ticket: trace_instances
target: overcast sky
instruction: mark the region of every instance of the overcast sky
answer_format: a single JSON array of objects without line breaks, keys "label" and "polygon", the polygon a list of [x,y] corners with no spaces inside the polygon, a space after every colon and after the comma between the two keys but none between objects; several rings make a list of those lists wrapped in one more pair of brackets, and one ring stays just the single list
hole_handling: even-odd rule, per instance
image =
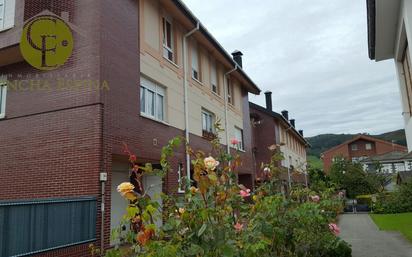
[{"label": "overcast sky", "polygon": [[250,95],[250,101],[264,105],[264,93],[267,89],[273,92],[273,103],[275,111],[288,110],[290,118],[295,118],[297,127],[305,131],[305,136],[312,136],[325,133],[368,133],[375,134],[403,128],[400,99],[394,64],[392,60],[377,63],[368,59],[367,52],[366,1],[352,0],[206,0],[184,0],[185,3],[229,53],[236,49],[243,51],[243,68],[263,91],[260,96]]}]

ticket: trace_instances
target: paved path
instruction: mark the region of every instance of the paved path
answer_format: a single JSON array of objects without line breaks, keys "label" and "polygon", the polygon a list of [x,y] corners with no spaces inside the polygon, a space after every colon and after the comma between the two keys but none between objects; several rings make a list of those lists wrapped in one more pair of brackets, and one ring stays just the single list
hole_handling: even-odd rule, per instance
[{"label": "paved path", "polygon": [[345,214],[340,216],[339,224],[341,229],[341,238],[352,245],[353,257],[412,257],[412,244],[407,241],[399,232],[380,231],[368,214]]}]

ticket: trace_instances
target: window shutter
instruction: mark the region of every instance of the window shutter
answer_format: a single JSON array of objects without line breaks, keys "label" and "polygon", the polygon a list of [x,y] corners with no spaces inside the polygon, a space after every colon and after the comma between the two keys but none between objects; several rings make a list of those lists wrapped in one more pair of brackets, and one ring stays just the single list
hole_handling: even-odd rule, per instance
[{"label": "window shutter", "polygon": [[16,6],[15,0],[0,0],[0,2],[3,1],[4,3],[4,18],[3,29],[8,29],[14,27],[15,23],[15,4]]}]

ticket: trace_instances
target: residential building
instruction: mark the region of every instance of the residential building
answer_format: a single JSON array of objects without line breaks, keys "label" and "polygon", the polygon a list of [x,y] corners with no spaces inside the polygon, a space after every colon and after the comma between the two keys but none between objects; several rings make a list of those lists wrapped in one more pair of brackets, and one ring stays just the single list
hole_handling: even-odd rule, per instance
[{"label": "residential building", "polygon": [[405,183],[411,183],[412,181],[412,171],[410,170],[408,171],[402,171],[398,173],[397,178],[396,184],[399,185],[401,185]]},{"label": "residential building", "polygon": [[[369,157],[361,161],[363,168],[366,172],[375,172],[385,176],[385,189],[389,191],[394,191],[396,188],[396,184],[399,184],[399,178],[403,180],[405,172],[412,170],[412,155],[407,153],[403,151],[394,151],[383,154]],[[395,181],[394,173],[397,177],[397,181]]]},{"label": "residential building", "polygon": [[411,50],[409,43],[412,37],[412,2],[408,0],[393,0],[389,1],[383,0],[367,0],[368,36],[368,51],[370,59],[377,62],[390,59],[394,59],[395,63],[401,96],[402,114],[405,126],[405,131],[408,147],[408,152],[412,151],[412,83],[411,56]]},{"label": "residential building", "polygon": [[412,170],[412,156],[404,151],[394,151],[383,154],[372,156],[365,159],[360,162],[363,166],[364,170],[370,172],[378,172],[388,174],[397,173],[403,171]]},{"label": "residential building", "polygon": [[335,158],[340,158],[342,157],[350,161],[354,162],[358,162],[373,156],[379,155],[391,152],[396,151],[404,152],[406,155],[407,148],[401,145],[396,144],[363,134],[359,134],[353,138],[322,153],[321,158],[324,164],[324,171],[329,172],[331,166]]},{"label": "residential building", "polygon": [[[0,152],[0,224],[7,224],[0,231],[0,256],[26,255],[35,256],[90,256],[88,245],[92,242],[98,248],[107,248],[115,242],[110,242],[110,229],[118,225],[128,203],[116,192],[117,185],[129,179],[129,166],[123,143],[136,154],[140,163],[151,162],[155,168],[158,164],[162,146],[175,136],[186,137],[194,149],[210,152],[209,142],[215,121],[221,120],[225,132],[219,135],[224,146],[232,152],[228,142],[231,137],[238,138],[243,166],[239,168],[239,181],[249,187],[253,187],[254,175],[248,93],[259,94],[260,90],[242,69],[241,54],[238,50],[230,56],[180,0],[156,0],[122,1],[116,4],[108,0],[91,1],[35,0],[0,0],[0,7],[5,7],[6,12],[0,12],[0,43]],[[72,57],[57,70],[39,71],[24,61],[19,49],[23,23],[39,15],[54,15],[72,27],[74,47]],[[172,170],[163,180],[155,176],[145,176],[142,181],[145,186],[153,185],[151,196],[160,192],[175,194],[182,193],[184,176],[189,176],[190,162],[183,145],[176,152],[171,162]],[[104,86],[97,88],[78,85],[91,82]]]},{"label": "residential building", "polygon": [[[306,171],[306,148],[311,146],[310,145],[303,135],[303,130],[297,130],[295,126],[295,120],[288,117],[288,111],[282,111],[282,114],[273,111],[272,102],[272,92],[265,92],[266,100],[266,108],[250,102],[250,118],[252,125],[252,135],[253,155],[256,172],[256,176],[261,179],[262,175],[262,164],[266,164],[270,161],[272,153],[268,148],[272,145],[277,145],[285,158],[281,161],[280,166],[290,170],[292,172],[296,171],[302,174]],[[300,182],[304,182],[306,180],[301,178]]]}]

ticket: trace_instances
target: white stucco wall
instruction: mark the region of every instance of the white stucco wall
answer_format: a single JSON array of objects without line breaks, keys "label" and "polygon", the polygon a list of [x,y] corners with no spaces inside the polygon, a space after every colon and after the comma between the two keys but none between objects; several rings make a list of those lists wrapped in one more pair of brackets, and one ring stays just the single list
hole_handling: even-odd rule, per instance
[{"label": "white stucco wall", "polygon": [[[183,53],[182,46],[183,34],[187,32],[182,27],[177,21],[173,23],[175,38],[175,43],[177,48],[176,65],[163,58],[163,53],[161,23],[162,13],[167,12],[159,6],[159,1],[145,0],[141,2],[142,11],[141,9],[141,49],[140,53],[141,63],[140,71],[142,76],[154,82],[165,89],[166,94],[165,105],[165,122],[171,126],[183,130],[185,129],[184,102],[184,85],[182,62]],[[228,130],[229,135],[229,139],[234,137],[235,133],[235,126],[243,130],[243,102],[241,90],[241,86],[235,78],[231,77],[231,82],[233,85],[234,106],[228,107],[228,128],[225,128],[224,117],[224,86],[223,82],[224,73],[228,71],[218,62],[216,66],[218,79],[219,95],[212,93],[210,82],[210,68],[212,59],[212,54],[201,45],[200,41],[197,45],[200,56],[200,65],[201,83],[191,79],[191,52],[192,42],[197,37],[193,36],[188,41],[188,77],[189,85],[188,89],[189,129],[192,134],[202,136],[202,109],[212,112],[216,118],[221,120],[222,129]],[[226,144],[225,131],[219,135],[223,144]]]},{"label": "white stucco wall", "polygon": [[[395,52],[394,56],[396,68],[399,87],[400,92],[400,96],[402,108],[402,115],[404,120],[406,137],[407,141],[408,151],[412,151],[412,116],[409,109],[408,97],[406,89],[405,78],[403,71],[401,62],[403,57],[407,41],[408,42],[412,42],[412,1],[406,1],[402,0],[400,6],[397,30],[397,33],[395,39]],[[409,53],[412,57],[411,47],[410,43],[409,44]]]}]

